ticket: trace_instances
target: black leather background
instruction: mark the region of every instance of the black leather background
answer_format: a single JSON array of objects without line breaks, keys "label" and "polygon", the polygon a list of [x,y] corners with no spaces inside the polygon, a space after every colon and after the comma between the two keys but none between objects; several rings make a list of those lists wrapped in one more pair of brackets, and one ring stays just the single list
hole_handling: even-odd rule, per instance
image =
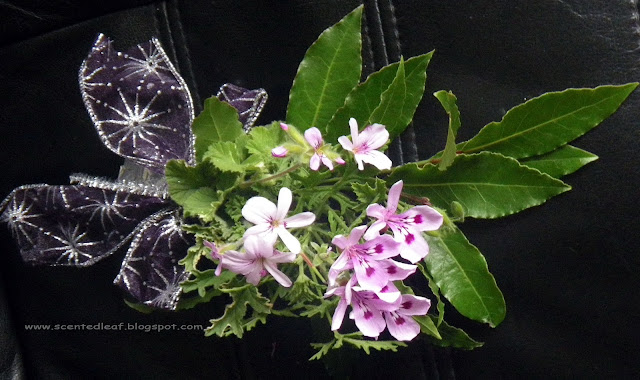
[{"label": "black leather background", "polygon": [[[544,205],[501,220],[466,221],[461,227],[484,254],[505,296],[508,309],[504,323],[495,330],[466,320],[447,310],[454,324],[462,326],[486,345],[472,352],[434,349],[419,342],[397,354],[376,353],[358,357],[341,373],[357,378],[516,378],[636,378],[640,373],[639,295],[640,249],[638,125],[640,94],[633,94],[619,112],[575,144],[600,156],[599,160],[565,179],[575,188]],[[120,50],[158,35],[190,87],[198,105],[224,82],[268,90],[270,98],[261,120],[283,119],[292,78],[306,48],[322,30],[360,3],[356,0],[276,1],[115,1],[92,7],[87,1],[0,1],[0,159],[1,165],[0,198],[19,185],[30,183],[64,184],[74,171],[114,178],[121,160],[101,145],[82,103],[77,84],[77,70],[99,31],[111,36]],[[457,1],[365,0],[366,15],[364,56],[367,73],[397,59],[437,49],[428,72],[427,91],[412,128],[391,150],[394,163],[427,157],[444,146],[447,118],[430,94],[444,88],[457,94],[462,115],[461,139],[471,136],[486,123],[500,119],[509,108],[546,91],[640,80],[640,28],[636,1],[563,0]],[[24,324],[67,323],[149,323],[204,324],[220,312],[220,304],[205,305],[189,312],[142,314],[127,308],[112,281],[118,271],[124,251],[86,269],[27,267],[21,262],[6,227],[0,227],[0,283],[6,297],[0,304],[0,374],[8,378],[56,379],[83,378],[326,378],[322,363],[306,361],[313,352],[307,345],[314,333],[305,321],[277,318],[249,333],[243,340],[204,338],[198,333],[185,332],[25,331]]]}]

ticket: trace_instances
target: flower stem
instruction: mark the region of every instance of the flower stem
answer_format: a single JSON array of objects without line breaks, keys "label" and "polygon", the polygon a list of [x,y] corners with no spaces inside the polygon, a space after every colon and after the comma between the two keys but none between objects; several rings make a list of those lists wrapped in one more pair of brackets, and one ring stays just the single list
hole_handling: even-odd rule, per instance
[{"label": "flower stem", "polygon": [[267,177],[256,180],[251,181],[247,181],[243,183],[242,182],[238,187],[245,188],[249,187],[255,184],[262,183],[280,178],[294,171],[303,166],[303,164],[299,163],[283,171]]}]

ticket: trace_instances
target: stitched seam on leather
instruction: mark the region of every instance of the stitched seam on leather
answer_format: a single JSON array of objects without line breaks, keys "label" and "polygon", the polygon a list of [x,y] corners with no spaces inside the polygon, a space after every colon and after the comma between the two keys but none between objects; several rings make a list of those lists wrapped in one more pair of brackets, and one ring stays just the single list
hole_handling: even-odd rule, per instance
[{"label": "stitched seam on leather", "polygon": [[[183,64],[184,72],[182,72],[183,76],[188,75],[190,84],[192,88],[191,94],[192,94],[194,106],[194,110],[198,113],[202,110],[202,103],[201,103],[196,79],[191,62],[191,57],[186,36],[182,23],[181,15],[179,9],[177,0],[171,0],[170,3],[171,7],[171,11],[173,11],[173,19],[175,19],[176,28],[175,33],[177,39],[184,50],[184,57]],[[176,58],[180,60],[180,57]]]}]

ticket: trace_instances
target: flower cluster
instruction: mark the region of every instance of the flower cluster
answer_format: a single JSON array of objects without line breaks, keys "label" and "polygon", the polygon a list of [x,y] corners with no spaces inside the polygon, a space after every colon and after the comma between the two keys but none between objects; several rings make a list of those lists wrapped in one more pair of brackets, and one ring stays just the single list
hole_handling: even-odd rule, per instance
[{"label": "flower cluster", "polygon": [[[376,337],[386,328],[398,340],[411,340],[420,333],[420,326],[409,316],[426,314],[430,306],[428,299],[410,294],[401,294],[393,282],[404,280],[416,271],[416,263],[428,254],[428,246],[420,232],[437,230],[442,225],[443,219],[442,215],[429,206],[417,206],[401,214],[396,214],[403,184],[401,180],[391,187],[386,208],[374,203],[367,208],[367,215],[377,219],[371,226],[360,226],[353,229],[347,237],[338,234],[331,242],[341,250],[341,254],[331,267],[329,273],[329,289],[325,296],[339,296],[340,300],[332,319],[332,330],[340,329],[348,304],[352,307],[350,318],[355,320],[356,325],[365,336]],[[412,264],[392,260],[397,256],[407,260]],[[393,232],[393,236],[383,233],[387,228]]]},{"label": "flower cluster", "polygon": [[[250,198],[242,209],[242,214],[244,218],[255,225],[245,231],[243,245],[245,252],[230,250],[222,254],[212,242],[205,242],[206,246],[211,249],[212,258],[219,260],[219,264],[215,275],[220,275],[222,269],[227,269],[235,273],[244,275],[249,283],[257,286],[262,277],[270,273],[278,283],[289,288],[292,284],[290,279],[277,268],[277,264],[294,262],[296,256],[301,250],[300,242],[286,229],[309,226],[315,219],[315,215],[310,212],[304,212],[290,217],[286,217],[292,201],[292,193],[288,188],[284,187],[280,189],[277,206],[266,198],[258,196]],[[274,248],[278,238],[278,236],[290,251],[289,253],[280,252]]]},{"label": "flower cluster", "polygon": [[[344,166],[345,162],[332,148],[330,144],[325,144],[319,129],[314,127],[307,129],[303,135],[293,126],[282,123],[281,128],[289,135],[291,142],[272,149],[272,156],[279,158],[287,157],[290,153],[300,154],[301,160],[308,162],[310,168],[316,172],[319,168],[321,163],[331,170],[334,169],[333,162]],[[356,119],[350,118],[349,123],[351,134],[351,140],[346,136],[339,137],[338,141],[344,150],[351,152],[360,170],[364,170],[364,163],[368,163],[381,170],[391,169],[392,162],[385,154],[378,150],[388,142],[389,134],[384,125],[378,124],[369,125],[360,133]]]}]

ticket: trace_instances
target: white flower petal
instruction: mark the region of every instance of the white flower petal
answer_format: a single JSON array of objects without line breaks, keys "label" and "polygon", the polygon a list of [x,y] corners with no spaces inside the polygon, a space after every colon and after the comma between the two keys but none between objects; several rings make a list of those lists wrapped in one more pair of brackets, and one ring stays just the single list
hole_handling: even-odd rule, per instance
[{"label": "white flower petal", "polygon": [[374,124],[365,128],[360,135],[359,140],[359,144],[364,144],[371,149],[377,149],[381,147],[386,144],[389,138],[389,134],[384,125],[378,124]]},{"label": "white flower petal", "polygon": [[365,153],[355,155],[357,161],[359,159],[365,162],[373,165],[380,170],[386,170],[390,169],[392,165],[392,161],[383,153],[376,150],[372,150]]},{"label": "white flower petal", "polygon": [[284,219],[285,228],[295,228],[304,227],[312,224],[315,220],[315,215],[311,212],[303,212]]},{"label": "white flower petal", "polygon": [[271,274],[278,283],[285,287],[290,287],[292,284],[292,282],[284,273],[277,269],[276,265],[268,260],[265,260],[263,264],[264,264],[264,268]]},{"label": "white flower petal", "polygon": [[275,230],[285,245],[292,253],[297,254],[301,251],[301,246],[298,240],[288,231],[284,227],[280,227]]},{"label": "white flower petal", "polygon": [[245,219],[254,224],[266,223],[270,223],[275,216],[276,215],[277,209],[274,203],[263,197],[251,197],[242,209],[242,214]]},{"label": "white flower petal", "polygon": [[277,211],[275,215],[275,220],[282,221],[286,216],[289,210],[292,200],[292,191],[285,187],[282,187],[279,192],[278,201]]},{"label": "white flower petal", "polygon": [[321,133],[319,129],[315,127],[313,127],[308,129],[304,132],[304,136],[306,140],[310,145],[316,149],[323,145],[323,139],[321,135]]},{"label": "white flower petal", "polygon": [[348,151],[352,151],[353,149],[353,144],[350,139],[346,136],[342,136],[338,138],[338,141],[343,148],[344,149]]}]

